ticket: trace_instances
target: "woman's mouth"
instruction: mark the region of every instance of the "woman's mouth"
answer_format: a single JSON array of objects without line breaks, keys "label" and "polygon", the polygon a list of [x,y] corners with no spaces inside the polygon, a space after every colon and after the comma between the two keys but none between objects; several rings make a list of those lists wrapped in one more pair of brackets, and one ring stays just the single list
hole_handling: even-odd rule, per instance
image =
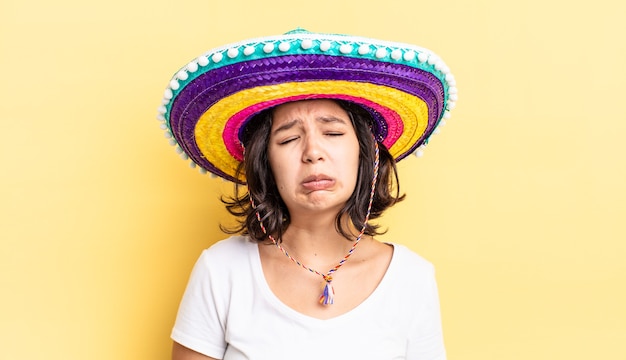
[{"label": "woman's mouth", "polygon": [[303,180],[302,185],[305,189],[310,191],[325,190],[330,188],[334,185],[335,181],[331,178],[327,176],[323,175],[315,175],[307,177]]}]

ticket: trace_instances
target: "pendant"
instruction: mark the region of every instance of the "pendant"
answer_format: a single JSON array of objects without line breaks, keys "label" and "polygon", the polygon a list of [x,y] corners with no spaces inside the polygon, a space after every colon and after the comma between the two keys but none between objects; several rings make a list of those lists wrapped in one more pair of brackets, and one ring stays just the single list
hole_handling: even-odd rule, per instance
[{"label": "pendant", "polygon": [[319,303],[323,305],[332,305],[334,302],[334,289],[331,283],[332,281],[332,277],[327,275],[324,278],[326,282],[322,295],[320,296]]}]

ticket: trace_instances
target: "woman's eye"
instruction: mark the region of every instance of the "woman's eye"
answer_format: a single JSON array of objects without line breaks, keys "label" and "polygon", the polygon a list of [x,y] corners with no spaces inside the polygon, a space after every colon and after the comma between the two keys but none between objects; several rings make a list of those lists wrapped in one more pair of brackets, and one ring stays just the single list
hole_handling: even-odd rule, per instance
[{"label": "woman's eye", "polygon": [[283,145],[291,142],[297,139],[297,137],[291,137],[284,139],[279,142],[279,145]]},{"label": "woman's eye", "polygon": [[341,136],[345,134],[341,132],[340,132],[329,132],[325,134],[328,136]]}]

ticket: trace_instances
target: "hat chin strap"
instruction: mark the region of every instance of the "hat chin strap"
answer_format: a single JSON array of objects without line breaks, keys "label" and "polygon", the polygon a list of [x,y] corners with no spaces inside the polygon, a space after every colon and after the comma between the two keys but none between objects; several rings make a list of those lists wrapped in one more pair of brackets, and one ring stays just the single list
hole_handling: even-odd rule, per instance
[{"label": "hat chin strap", "polygon": [[[277,240],[272,235],[267,233],[265,226],[259,213],[256,209],[255,202],[250,194],[250,202],[253,210],[255,209],[257,219],[263,232],[278,248],[278,249],[294,263],[299,266],[322,277],[325,281],[325,285],[322,293],[319,298],[320,305],[332,305],[334,302],[334,297],[335,293],[332,284],[332,274],[336,272],[348,259],[352,255],[365,232],[370,215],[378,178],[379,162],[379,149],[378,142],[374,139],[375,148],[374,173],[371,185],[371,190],[366,214],[364,222],[360,232],[353,245],[345,256],[331,269],[325,274],[320,272],[305,265],[291,256]],[[250,193],[249,187],[247,192]]]}]

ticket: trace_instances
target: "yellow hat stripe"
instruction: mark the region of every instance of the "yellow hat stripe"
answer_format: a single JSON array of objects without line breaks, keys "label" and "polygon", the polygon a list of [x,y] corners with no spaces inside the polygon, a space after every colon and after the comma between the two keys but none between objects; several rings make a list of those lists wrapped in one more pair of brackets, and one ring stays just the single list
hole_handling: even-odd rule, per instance
[{"label": "yellow hat stripe", "polygon": [[[232,129],[233,123],[229,124],[229,120],[242,110],[265,102],[314,94],[316,98],[327,96],[331,98],[345,96],[364,99],[378,104],[398,114],[403,122],[402,133],[389,148],[391,155],[395,158],[409,151],[412,144],[415,144],[424,133],[428,125],[428,108],[426,103],[418,97],[390,87],[366,83],[357,83],[346,81],[324,81],[290,83],[262,86],[244,90],[223,98],[207,110],[200,118],[195,129],[195,136],[198,147],[206,159],[229,175],[234,177],[239,161],[224,144],[230,141],[224,135],[236,136],[238,129]],[[228,133],[224,130],[230,127]]]}]

